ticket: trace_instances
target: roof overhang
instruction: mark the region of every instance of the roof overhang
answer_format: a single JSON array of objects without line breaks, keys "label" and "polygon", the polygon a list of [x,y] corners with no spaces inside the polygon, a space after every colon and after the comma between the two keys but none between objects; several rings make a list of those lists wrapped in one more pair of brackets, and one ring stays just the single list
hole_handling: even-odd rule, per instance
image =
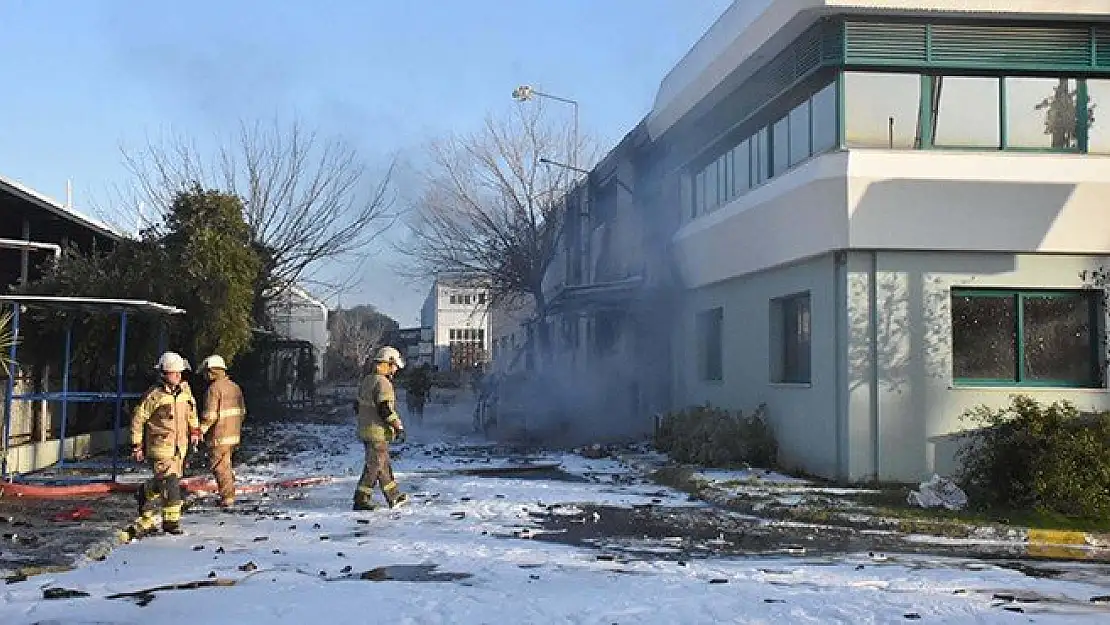
[{"label": "roof overhang", "polygon": [[77,310],[100,313],[111,312],[136,312],[165,315],[180,315],[185,314],[186,310],[170,305],[142,300],[100,298],[88,297],[41,296],[31,295],[0,295],[0,303],[20,304],[21,306],[34,307],[56,310]]},{"label": "roof overhang", "polygon": [[586,285],[564,287],[555,295],[549,306],[549,312],[562,313],[578,310],[584,311],[609,308],[621,308],[626,306],[637,296],[644,281],[640,275],[622,280]]},{"label": "roof overhang", "polygon": [[122,239],[123,235],[104,222],[94,219],[26,186],[0,175],[0,189],[36,207],[64,220],[88,229],[99,235],[118,241]]},{"label": "roof overhang", "polygon": [[755,70],[807,27],[825,15],[888,15],[957,16],[1018,19],[1110,20],[1110,3],[1106,0],[744,0],[734,2],[663,79],[647,119],[647,129],[652,140],[656,140],[697,108],[724,82],[734,83]]}]

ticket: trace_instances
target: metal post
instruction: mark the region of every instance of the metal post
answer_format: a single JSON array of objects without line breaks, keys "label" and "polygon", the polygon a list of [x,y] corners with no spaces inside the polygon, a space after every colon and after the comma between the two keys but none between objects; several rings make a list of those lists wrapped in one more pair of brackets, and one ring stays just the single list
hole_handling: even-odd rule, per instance
[{"label": "metal post", "polygon": [[12,418],[13,399],[15,391],[15,377],[17,369],[17,352],[20,330],[20,306],[18,302],[13,302],[12,327],[12,341],[9,351],[9,365],[8,378],[5,399],[5,418],[3,442],[3,455],[0,459],[0,471],[4,479],[10,479],[8,468],[8,455],[10,447],[10,433]]},{"label": "metal post", "polygon": [[117,383],[115,403],[115,412],[113,432],[112,473],[112,482],[116,481],[118,475],[119,449],[119,433],[121,425],[123,395],[124,391],[124,371],[128,315],[124,310],[120,315],[119,344],[117,359]]},{"label": "metal post", "polygon": [[61,404],[61,421],[59,441],[59,451],[58,470],[60,471],[64,468],[65,456],[65,442],[68,419],[68,394],[69,388],[73,322],[72,317],[67,317],[66,326],[64,350]]}]

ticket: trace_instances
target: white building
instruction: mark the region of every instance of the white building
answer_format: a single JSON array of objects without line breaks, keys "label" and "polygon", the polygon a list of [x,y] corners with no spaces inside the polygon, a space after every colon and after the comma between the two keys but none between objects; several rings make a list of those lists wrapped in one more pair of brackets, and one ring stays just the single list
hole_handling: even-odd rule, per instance
[{"label": "white building", "polygon": [[529,297],[520,297],[505,305],[491,308],[490,314],[491,340],[491,362],[492,370],[500,374],[508,374],[529,369],[533,364],[534,354],[529,348],[531,322],[534,314],[534,305]]},{"label": "white building", "polygon": [[422,308],[421,323],[423,327],[431,329],[432,363],[444,371],[452,369],[452,352],[459,353],[464,350],[470,352],[473,360],[487,361],[491,343],[490,320],[487,288],[464,276],[442,275],[434,281]]},{"label": "white building", "polygon": [[912,480],[953,469],[960,413],[978,404],[1002,405],[1017,391],[1042,400],[1072,399],[1081,409],[1110,410],[1104,363],[1106,318],[1101,291],[1090,288],[1083,274],[1110,264],[1110,5],[1105,0],[749,0],[734,3],[663,82],[647,124],[664,179],[659,195],[683,220],[671,242],[684,294],[673,338],[674,369],[673,406],[705,403],[748,411],[766,402],[785,465],[844,479]]},{"label": "white building", "polygon": [[309,341],[314,347],[318,381],[324,378],[324,358],[329,342],[329,335],[327,326],[328,316],[328,306],[299,287],[293,286],[278,294],[271,300],[268,311],[273,322],[275,331],[281,336],[288,339]]}]

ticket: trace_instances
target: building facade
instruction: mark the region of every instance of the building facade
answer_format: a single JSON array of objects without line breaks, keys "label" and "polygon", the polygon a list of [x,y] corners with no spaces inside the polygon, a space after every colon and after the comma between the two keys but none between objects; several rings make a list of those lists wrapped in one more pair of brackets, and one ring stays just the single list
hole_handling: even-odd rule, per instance
[{"label": "building facade", "polygon": [[292,286],[279,293],[271,300],[268,310],[276,333],[286,339],[305,341],[312,343],[316,369],[314,379],[318,382],[324,378],[325,356],[329,342],[328,321],[328,308],[326,304],[316,299],[301,287]]},{"label": "building facade", "polygon": [[434,280],[422,308],[421,323],[424,328],[431,330],[431,359],[433,365],[444,371],[470,368],[489,361],[492,337],[489,308],[489,289],[467,276],[441,275]]},{"label": "building facade", "polygon": [[1100,113],[1110,105],[1110,5],[1100,0],[1016,0],[1012,2],[933,0],[756,0],[734,3],[663,82],[647,124],[652,154],[643,176],[660,185],[642,201],[666,206],[678,221],[669,245],[681,292],[672,331],[672,407],[704,403],[748,411],[765,402],[784,464],[831,478],[910,481],[955,469],[955,434],[968,426],[959,415],[976,404],[1002,405],[1017,391],[1045,401],[1067,398],[1086,410],[1110,409],[1106,381],[1104,292],[1090,281],[1090,273],[1110,264],[1110,220],[1105,199],[1110,191],[1110,124]]}]

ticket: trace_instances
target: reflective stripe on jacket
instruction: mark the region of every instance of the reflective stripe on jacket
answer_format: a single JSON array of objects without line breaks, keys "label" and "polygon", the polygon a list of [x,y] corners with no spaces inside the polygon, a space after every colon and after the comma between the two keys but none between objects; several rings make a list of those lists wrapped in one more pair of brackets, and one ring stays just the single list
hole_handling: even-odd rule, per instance
[{"label": "reflective stripe on jacket", "polygon": [[241,438],[241,426],[246,414],[245,401],[240,387],[225,374],[212,381],[206,393],[204,413],[201,418],[201,427],[206,432],[208,443],[214,446],[227,445],[239,445]]},{"label": "reflective stripe on jacket", "polygon": [[195,399],[187,382],[183,382],[174,389],[170,389],[163,385],[154,386],[146,392],[132,413],[131,428],[131,445],[145,445],[145,454],[153,460],[162,460],[185,456],[189,447],[190,430],[199,428]]}]

